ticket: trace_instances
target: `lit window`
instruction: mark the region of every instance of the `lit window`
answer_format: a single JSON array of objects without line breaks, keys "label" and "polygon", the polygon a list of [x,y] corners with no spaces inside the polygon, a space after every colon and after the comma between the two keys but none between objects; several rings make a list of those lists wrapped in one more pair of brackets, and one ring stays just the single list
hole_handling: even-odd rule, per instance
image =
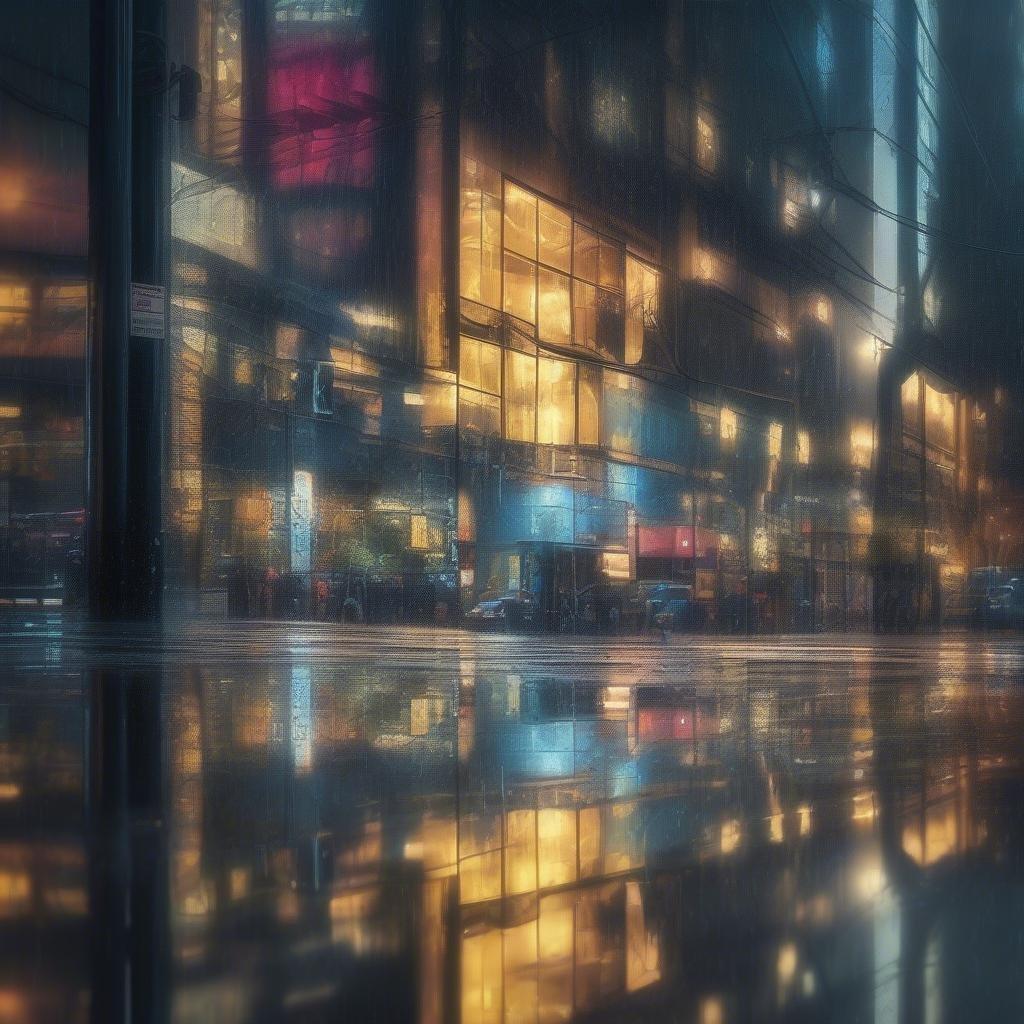
[{"label": "lit window", "polygon": [[598,239],[595,233],[577,223],[574,228],[574,261],[573,272],[575,277],[595,284],[598,279]]},{"label": "lit window", "polygon": [[871,423],[857,423],[851,428],[850,447],[851,464],[856,468],[865,469],[870,469],[872,461],[873,449],[873,429]]},{"label": "lit window", "polygon": [[422,384],[422,417],[421,421],[423,427],[436,427],[449,426],[455,423],[455,404],[456,388],[454,384],[444,381],[433,381]]},{"label": "lit window", "polygon": [[500,432],[500,400],[498,396],[463,387],[459,388],[459,430],[486,436],[497,436]]},{"label": "lit window", "polygon": [[811,220],[812,210],[820,206],[821,198],[819,193],[817,205],[812,206],[811,192],[804,177],[788,167],[783,175],[783,223],[785,228],[792,231],[800,228]]},{"label": "lit window", "polygon": [[0,281],[0,329],[13,328],[21,329],[27,324],[31,301],[30,289],[27,285],[14,281]]},{"label": "lit window", "polygon": [[543,444],[569,445],[574,443],[575,409],[575,364],[565,360],[542,358],[538,361],[537,441]]},{"label": "lit window", "polygon": [[623,266],[624,252],[622,247],[604,238],[599,239],[598,282],[602,288],[621,292],[623,285]]},{"label": "lit window", "polygon": [[500,350],[498,346],[467,337],[460,337],[460,384],[495,395],[500,394]]},{"label": "lit window", "polygon": [[568,345],[571,341],[571,301],[570,280],[568,276],[540,266],[538,285],[538,333],[541,340],[555,344]]},{"label": "lit window", "polygon": [[727,261],[720,253],[708,248],[701,247],[696,249],[694,253],[693,266],[694,275],[698,280],[724,288],[729,288],[730,278]]},{"label": "lit window", "polygon": [[919,436],[921,432],[920,415],[921,410],[920,401],[920,376],[916,373],[912,373],[903,383],[901,389],[901,399],[904,430]]},{"label": "lit window", "polygon": [[726,407],[722,407],[720,415],[720,440],[728,442],[734,441],[736,437],[737,423],[736,412]]},{"label": "lit window", "polygon": [[782,424],[773,421],[769,426],[768,439],[768,443],[769,457],[776,460],[781,459],[782,451],[783,429]]},{"label": "lit window", "polygon": [[600,401],[601,387],[600,372],[597,367],[582,365],[579,367],[578,440],[580,445],[598,445],[600,441]]},{"label": "lit window", "polygon": [[570,272],[572,225],[571,218],[568,213],[549,203],[540,200],[538,207],[538,258],[540,262],[566,273]]},{"label": "lit window", "polygon": [[504,197],[504,247],[532,260],[537,259],[537,198],[526,190],[506,181]]},{"label": "lit window", "polygon": [[235,163],[240,156],[241,133],[242,54],[241,49],[241,3],[237,0],[206,0],[199,4],[198,47],[198,63],[204,86],[199,95],[199,114],[196,125],[196,137],[200,150],[209,157]]},{"label": "lit window", "polygon": [[592,351],[597,350],[597,303],[596,288],[591,284],[573,279],[573,290],[574,341],[576,345]]},{"label": "lit window", "polygon": [[410,515],[410,548],[414,550],[426,550],[430,548],[427,518],[425,515],[417,514]]},{"label": "lit window", "polygon": [[825,326],[830,326],[832,322],[832,306],[830,301],[824,296],[818,295],[813,298],[811,302],[811,309],[812,315],[817,321]]},{"label": "lit window", "polygon": [[799,430],[797,434],[797,460],[799,464],[806,465],[810,463],[810,438],[808,430]]},{"label": "lit window", "polygon": [[697,116],[696,123],[696,160],[700,169],[709,174],[714,173],[717,168],[718,157],[717,140],[717,130],[713,119],[710,114],[705,111],[700,111]]},{"label": "lit window", "polygon": [[501,228],[500,179],[497,173],[474,160],[466,159],[463,166],[460,219],[460,294],[468,299],[495,308],[500,307],[500,250]]},{"label": "lit window", "polygon": [[645,330],[656,328],[658,313],[658,291],[659,275],[656,271],[631,256],[626,257],[626,288],[627,298],[626,323],[625,362],[631,364],[639,362],[643,355]]},{"label": "lit window", "polygon": [[501,351],[499,347],[473,338],[460,337],[459,420],[461,429],[486,436],[493,436],[500,433]]},{"label": "lit window", "polygon": [[504,255],[504,311],[531,324],[536,323],[536,264],[506,251]]},{"label": "lit window", "polygon": [[506,355],[505,405],[505,435],[509,440],[535,441],[536,359],[519,352],[509,351]]},{"label": "lit window", "polygon": [[942,392],[925,383],[925,432],[927,443],[951,452],[955,449],[956,429],[956,398],[954,394]]},{"label": "lit window", "polygon": [[[538,852],[539,872],[538,885],[542,888],[566,883],[574,880],[576,875],[576,813],[571,808],[542,808],[538,813]],[[567,908],[568,918],[566,925],[568,934],[559,951],[564,950],[568,956],[572,956],[572,906]],[[550,927],[542,927],[540,929],[541,941],[551,945]],[[545,916],[545,923],[549,924],[552,915],[548,912]]]}]

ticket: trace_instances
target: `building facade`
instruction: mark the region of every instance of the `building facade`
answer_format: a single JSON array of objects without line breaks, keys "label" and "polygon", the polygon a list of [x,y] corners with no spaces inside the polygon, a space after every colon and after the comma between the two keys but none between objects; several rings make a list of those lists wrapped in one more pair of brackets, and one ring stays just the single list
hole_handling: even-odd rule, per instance
[{"label": "building facade", "polygon": [[[600,592],[661,580],[689,587],[699,626],[738,631],[869,628],[882,603],[907,626],[965,615],[970,570],[994,562],[979,522],[985,493],[1006,510],[1016,492],[993,462],[994,417],[1012,418],[1013,398],[937,354],[958,344],[937,317],[964,308],[927,225],[940,233],[942,160],[917,159],[920,301],[934,316],[917,346],[903,344],[898,239],[899,130],[892,102],[902,46],[895,2],[866,13],[829,0],[791,7],[673,2],[512,9],[472,0],[372,4],[357,0],[172,0],[167,9],[167,60],[197,69],[202,85],[195,119],[167,121],[165,220],[169,327],[165,356],[162,549],[168,609],[201,614],[454,622],[485,594],[529,594],[549,629],[597,625]],[[938,155],[956,106],[938,55],[949,33],[928,4],[915,33],[920,96],[914,150]],[[80,548],[82,488],[59,472],[60,500],[7,498],[7,549],[14,550],[14,509],[64,515],[38,534],[68,533],[65,549]],[[63,285],[10,277],[7,323],[44,322]],[[879,370],[895,346],[905,359],[880,439]],[[62,548],[53,586],[80,571]],[[886,501],[879,507],[874,486],[885,450]],[[11,469],[0,494],[29,494]]]}]

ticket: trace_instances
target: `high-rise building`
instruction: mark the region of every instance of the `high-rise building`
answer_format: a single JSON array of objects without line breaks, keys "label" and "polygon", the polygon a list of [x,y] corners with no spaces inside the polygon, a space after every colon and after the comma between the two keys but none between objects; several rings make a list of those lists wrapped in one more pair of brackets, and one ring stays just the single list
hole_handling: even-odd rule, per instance
[{"label": "high-rise building", "polygon": [[[943,254],[971,228],[964,210],[988,210],[986,175],[1006,154],[965,165],[953,157],[971,142],[990,147],[971,120],[978,99],[957,90],[957,42],[932,3],[881,0],[871,8],[825,0],[793,6],[689,3],[501,5],[464,0],[370,3],[359,0],[171,0],[166,11],[166,62],[196,69],[203,84],[195,119],[167,121],[166,277],[169,317],[163,362],[162,551],[167,608],[210,614],[453,621],[488,596],[498,608],[549,628],[595,629],[642,619],[644,584],[673,583],[693,625],[724,630],[861,629],[883,619],[909,625],[967,615],[970,570],[997,561],[978,540],[979,495],[998,474],[981,441],[1001,405],[993,385],[1009,372],[998,339],[1014,321],[1004,302],[980,349],[965,336],[972,293]],[[85,502],[27,497],[17,470],[3,466],[0,495],[9,552],[27,513],[77,513]],[[63,278],[33,288],[32,318],[72,296]],[[2,284],[15,306],[27,285],[14,277]]]}]

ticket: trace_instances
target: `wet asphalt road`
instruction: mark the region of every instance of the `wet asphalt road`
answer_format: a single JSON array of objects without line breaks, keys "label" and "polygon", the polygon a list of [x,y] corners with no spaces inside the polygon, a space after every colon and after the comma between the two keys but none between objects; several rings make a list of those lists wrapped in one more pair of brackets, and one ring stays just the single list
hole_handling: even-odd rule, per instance
[{"label": "wet asphalt road", "polygon": [[86,629],[43,620],[4,628],[0,638],[0,1021],[65,1021],[118,1018],[131,1000],[143,1020],[230,1021],[735,1021],[950,1022],[1024,1020],[1024,769],[1021,764],[1024,646],[1010,636],[691,638],[480,636],[452,630],[220,623],[166,630]]}]

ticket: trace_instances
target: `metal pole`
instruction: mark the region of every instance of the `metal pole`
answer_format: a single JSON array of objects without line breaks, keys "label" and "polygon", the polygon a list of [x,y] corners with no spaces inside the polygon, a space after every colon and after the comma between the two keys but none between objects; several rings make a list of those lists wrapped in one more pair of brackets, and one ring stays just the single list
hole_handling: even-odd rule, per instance
[{"label": "metal pole", "polygon": [[118,619],[125,604],[125,543],[128,515],[128,420],[127,393],[130,338],[129,303],[131,273],[132,17],[131,0],[91,0],[91,42],[89,163],[90,238],[89,242],[91,330],[89,338],[87,380],[87,515],[86,566],[89,616],[98,619]]},{"label": "metal pole", "polygon": [[913,354],[919,343],[921,303],[917,229],[913,226],[917,218],[917,153],[918,137],[916,40],[917,36],[916,10],[913,0],[897,0],[895,7],[895,28],[907,52],[896,64],[894,96],[896,133],[897,209],[902,219],[897,230],[897,268],[901,303],[893,346],[883,350],[879,363],[877,401],[878,427],[878,450],[874,494],[873,541],[875,628],[882,631],[893,628],[895,623],[887,620],[894,588],[903,586],[895,579],[898,554],[899,524],[893,492],[893,464],[902,447],[900,408],[902,381],[913,362]]},{"label": "metal pole", "polygon": [[[163,464],[162,419],[166,332],[163,339],[133,336],[130,342],[127,397],[128,419],[127,485],[131,511],[126,524],[125,617],[151,620],[160,617],[162,592],[161,487]],[[132,114],[131,232],[132,236],[131,280],[145,285],[165,285],[165,219],[168,206],[165,140],[168,104],[164,0],[134,0],[133,25],[134,50],[132,63],[134,83]]]}]

